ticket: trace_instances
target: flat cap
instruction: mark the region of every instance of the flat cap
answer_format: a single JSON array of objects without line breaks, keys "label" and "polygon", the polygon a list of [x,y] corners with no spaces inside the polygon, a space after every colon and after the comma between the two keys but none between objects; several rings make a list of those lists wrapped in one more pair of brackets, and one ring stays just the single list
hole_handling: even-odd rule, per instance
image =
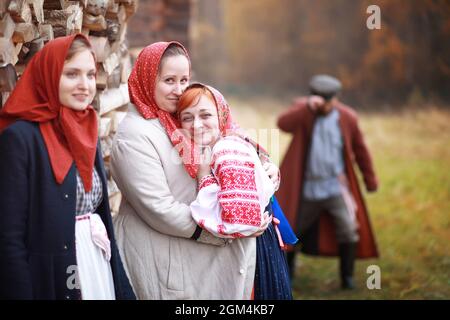
[{"label": "flat cap", "polygon": [[309,85],[311,94],[318,95],[322,97],[327,100],[331,99],[331,98],[341,90],[342,86],[341,82],[337,79],[331,76],[327,75],[315,75],[310,81]]}]

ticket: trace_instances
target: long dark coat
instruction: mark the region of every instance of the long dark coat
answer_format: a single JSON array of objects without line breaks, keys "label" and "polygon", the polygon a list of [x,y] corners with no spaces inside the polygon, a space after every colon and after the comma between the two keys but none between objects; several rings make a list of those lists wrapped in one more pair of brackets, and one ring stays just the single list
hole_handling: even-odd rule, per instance
[{"label": "long dark coat", "polygon": [[[301,199],[303,184],[303,180],[316,114],[307,106],[306,98],[299,98],[292,107],[279,116],[278,125],[282,130],[293,134],[293,138],[280,168],[281,174],[281,182],[280,187],[276,195],[279,202],[291,225],[296,228],[296,221],[301,205]],[[360,237],[357,249],[357,258],[364,258],[378,257],[378,252],[374,236],[371,227],[368,213],[353,166],[353,159],[357,163],[362,173],[367,190],[372,191],[376,190],[378,183],[373,168],[371,157],[364,141],[362,133],[359,129],[357,115],[351,108],[337,101],[335,106],[340,114],[339,122],[344,144],[344,155],[345,169],[349,184],[349,188],[357,204],[357,210],[356,215],[359,226],[358,232]],[[308,254],[317,255],[334,256],[338,254],[337,245],[332,219],[328,214],[321,214],[319,219],[305,234],[299,235],[302,251]]]},{"label": "long dark coat", "polygon": [[[45,144],[37,123],[18,121],[5,129],[0,135],[0,299],[81,299],[80,290],[73,288],[74,271],[72,266],[76,266],[75,238],[76,172],[74,163],[61,185],[57,184],[53,174]],[[135,297],[124,270],[115,242],[112,221],[108,202],[106,178],[100,149],[98,146],[95,161],[95,166],[101,178],[103,189],[103,201],[97,210],[106,228],[111,244],[111,266],[117,299],[134,299]]]}]

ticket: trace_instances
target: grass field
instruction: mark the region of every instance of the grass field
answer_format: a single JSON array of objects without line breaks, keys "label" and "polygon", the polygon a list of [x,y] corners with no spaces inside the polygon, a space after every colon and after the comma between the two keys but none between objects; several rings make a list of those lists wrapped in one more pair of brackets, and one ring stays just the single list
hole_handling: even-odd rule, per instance
[{"label": "grass field", "polygon": [[[450,111],[428,107],[422,110],[360,114],[360,124],[374,159],[375,168],[381,183],[379,191],[374,194],[365,194],[381,257],[377,259],[357,261],[355,275],[358,288],[352,291],[343,291],[339,289],[337,259],[329,258],[316,258],[298,254],[296,276],[293,282],[294,295],[296,299],[450,299]],[[276,131],[276,117],[288,103],[263,99],[239,99],[231,97],[229,101],[235,118],[241,126],[259,134],[262,141],[274,155],[275,162],[280,163],[290,141],[289,135]],[[366,268],[370,265],[379,265],[381,272],[381,289],[369,290],[366,286],[367,275]]]}]

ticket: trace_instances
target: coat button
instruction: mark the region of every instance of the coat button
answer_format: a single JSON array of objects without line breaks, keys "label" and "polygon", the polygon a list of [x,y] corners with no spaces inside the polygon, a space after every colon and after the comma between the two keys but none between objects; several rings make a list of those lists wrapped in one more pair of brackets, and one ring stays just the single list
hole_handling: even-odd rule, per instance
[{"label": "coat button", "polygon": [[70,296],[67,295],[65,298],[68,300],[70,300]]},{"label": "coat button", "polygon": [[68,193],[67,195],[66,193],[64,196],[65,199],[68,199],[69,197]]},{"label": "coat button", "polygon": [[242,267],[239,271],[240,274],[244,274],[244,270]]},{"label": "coat button", "polygon": [[63,248],[64,250],[68,250],[68,246],[66,245],[64,245]]}]

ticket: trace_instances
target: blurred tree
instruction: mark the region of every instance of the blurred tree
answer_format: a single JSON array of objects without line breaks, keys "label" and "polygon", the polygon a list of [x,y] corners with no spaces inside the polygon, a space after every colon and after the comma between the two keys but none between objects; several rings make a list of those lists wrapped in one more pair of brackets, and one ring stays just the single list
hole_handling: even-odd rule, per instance
[{"label": "blurred tree", "polygon": [[[255,93],[267,91],[306,93],[309,78],[316,73],[330,73],[340,78],[344,84],[343,96],[349,103],[365,105],[396,104],[423,98],[421,102],[431,98],[450,100],[450,0],[337,0],[333,1],[321,0],[249,0],[241,1],[233,0],[221,1],[194,0],[201,11],[197,20],[202,22],[199,29],[205,30],[195,37],[194,67],[200,80],[213,81],[229,88],[247,89]],[[381,8],[381,30],[370,30],[366,27],[367,7],[374,4]],[[205,10],[213,5],[214,10]]]}]

